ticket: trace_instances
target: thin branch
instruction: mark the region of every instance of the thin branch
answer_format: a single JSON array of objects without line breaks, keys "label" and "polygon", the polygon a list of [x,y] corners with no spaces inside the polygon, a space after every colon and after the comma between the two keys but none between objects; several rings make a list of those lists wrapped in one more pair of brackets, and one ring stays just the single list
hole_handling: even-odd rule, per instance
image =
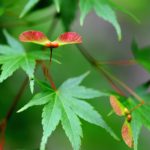
[{"label": "thin branch", "polygon": [[137,64],[136,60],[132,59],[130,60],[124,60],[110,61],[101,61],[97,63],[100,65],[132,65]]},{"label": "thin branch", "polygon": [[114,90],[119,94],[123,96],[125,96],[125,94],[114,82],[104,71],[99,68],[99,64],[97,64],[96,60],[91,56],[83,46],[79,45],[77,45],[78,48],[85,58],[89,61],[91,65],[95,67],[99,72],[100,70],[100,74],[101,72],[104,76],[109,82]]},{"label": "thin branch", "polygon": [[120,86],[121,86],[127,91],[134,97],[138,100],[139,100],[142,105],[144,102],[144,100],[129,87],[123,82],[109,72],[101,66],[97,62],[87,51],[86,49],[80,46],[77,46],[81,52],[90,63],[103,73],[104,76],[108,79],[110,79],[109,82],[111,81],[111,85],[113,83],[114,86],[115,84],[115,88],[116,86],[119,91],[121,89],[117,86],[116,85],[113,81],[117,82]]}]

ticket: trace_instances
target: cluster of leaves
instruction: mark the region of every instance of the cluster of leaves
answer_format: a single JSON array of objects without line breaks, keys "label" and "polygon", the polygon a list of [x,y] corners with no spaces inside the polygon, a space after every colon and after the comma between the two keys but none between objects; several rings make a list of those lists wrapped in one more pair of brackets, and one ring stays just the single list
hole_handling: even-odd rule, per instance
[{"label": "cluster of leaves", "polygon": [[[138,22],[140,21],[130,12],[123,7],[118,5],[113,2],[109,0],[87,0],[85,3],[85,0],[80,0],[79,3],[81,13],[80,20],[80,24],[83,25],[84,20],[87,15],[90,11],[94,10],[97,15],[107,21],[113,25],[118,35],[118,38],[120,41],[121,37],[121,29],[119,24],[117,18],[115,11],[116,9],[122,11],[122,12],[127,14],[137,21]],[[65,4],[62,0],[53,0],[54,3],[56,7],[57,12],[59,13],[65,28],[67,30],[69,29],[70,25],[72,22],[74,20],[77,9],[78,1],[74,0],[65,0]],[[27,4],[25,6],[20,15],[20,17],[21,17],[25,16],[28,11],[40,1],[38,0],[29,0]],[[68,8],[69,5],[69,10]]]},{"label": "cluster of leaves", "polygon": [[96,90],[84,87],[79,85],[82,81],[88,74],[88,72],[78,77],[77,77],[69,79],[62,84],[58,89],[57,91],[52,90],[47,84],[40,82],[39,83],[40,87],[42,88],[42,92],[41,92],[37,94],[22,108],[17,112],[21,112],[31,107],[37,105],[44,105],[42,115],[43,135],[40,148],[41,150],[45,150],[45,146],[47,142],[48,137],[52,134],[56,127],[59,123],[61,121],[62,126],[72,145],[74,150],[79,150],[81,143],[81,137],[83,137],[80,121],[78,117],[79,117],[91,123],[99,126],[105,129],[116,139],[118,139],[117,137],[112,130],[106,123],[103,119],[101,115],[88,103],[82,100],[85,99],[90,99],[103,96],[108,96],[107,94]]},{"label": "cluster of leaves", "polygon": [[[29,51],[27,52],[21,44],[20,42],[19,42],[15,39],[5,30],[3,30],[3,32],[9,45],[0,45],[0,64],[2,65],[1,68],[0,82],[2,82],[10,76],[18,69],[20,68],[24,70],[29,77],[30,81],[30,88],[32,93],[33,93],[34,87],[34,72],[37,60],[49,60],[49,54],[46,52],[41,51],[39,50]],[[53,59],[53,61],[57,62],[57,60]]]}]

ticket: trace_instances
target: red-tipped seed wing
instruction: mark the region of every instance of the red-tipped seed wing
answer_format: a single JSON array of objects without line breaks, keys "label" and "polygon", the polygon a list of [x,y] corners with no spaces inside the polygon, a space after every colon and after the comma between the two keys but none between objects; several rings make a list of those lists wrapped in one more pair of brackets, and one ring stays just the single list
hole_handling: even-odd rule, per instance
[{"label": "red-tipped seed wing", "polygon": [[47,46],[50,42],[45,34],[39,31],[29,30],[31,31],[26,31],[20,34],[19,39],[20,41],[25,42],[29,42],[39,44],[45,46]]},{"label": "red-tipped seed wing", "polygon": [[78,33],[74,32],[67,32],[62,34],[57,38],[56,42],[58,42],[59,46],[69,44],[77,44],[82,43],[82,38]]}]

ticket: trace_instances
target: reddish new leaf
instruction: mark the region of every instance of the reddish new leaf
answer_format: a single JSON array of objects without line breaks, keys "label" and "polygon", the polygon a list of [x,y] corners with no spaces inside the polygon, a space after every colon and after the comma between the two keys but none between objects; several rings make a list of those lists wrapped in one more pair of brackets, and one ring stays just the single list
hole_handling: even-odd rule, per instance
[{"label": "reddish new leaf", "polygon": [[26,31],[21,34],[20,35],[19,37],[20,41],[25,42],[30,42],[46,46],[49,45],[50,41],[48,39],[45,35],[44,33],[37,31],[32,30],[30,31]]},{"label": "reddish new leaf", "polygon": [[117,115],[122,116],[124,115],[124,107],[116,97],[117,96],[112,96],[114,95],[110,96],[110,103],[114,111]]},{"label": "reddish new leaf", "polygon": [[74,32],[67,32],[63,34],[62,34],[57,38],[56,42],[60,43],[59,44],[59,46],[67,44],[75,44],[82,43],[82,38],[78,33]]},{"label": "reddish new leaf", "polygon": [[125,143],[131,148],[132,148],[134,143],[133,144],[133,139],[131,126],[129,122],[127,121],[125,121],[122,127],[122,131],[121,131],[122,133],[122,137]]}]

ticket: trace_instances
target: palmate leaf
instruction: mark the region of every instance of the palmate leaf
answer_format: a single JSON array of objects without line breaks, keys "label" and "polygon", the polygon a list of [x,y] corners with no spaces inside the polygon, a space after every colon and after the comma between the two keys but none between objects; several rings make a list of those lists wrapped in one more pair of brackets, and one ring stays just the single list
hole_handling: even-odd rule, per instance
[{"label": "palmate leaf", "polygon": [[86,3],[85,0],[80,0],[80,4],[79,2],[81,14],[80,19],[80,24],[83,25],[84,20],[88,13],[92,10],[94,10],[97,15],[107,21],[113,25],[117,33],[119,41],[121,38],[121,29],[119,23],[118,23],[116,15],[114,9],[116,9],[116,8],[129,15],[135,19],[137,20],[137,18],[131,13],[125,9],[119,6],[108,0],[86,0]]},{"label": "palmate leaf", "polygon": [[42,59],[43,60],[49,60],[49,53],[47,56],[42,52],[37,51],[40,55],[37,57],[36,51],[27,53],[21,44],[15,39],[5,30],[4,29],[4,34],[9,45],[10,46],[4,45],[0,45],[0,64],[2,65],[1,70],[2,71],[0,77],[0,82],[2,82],[10,76],[18,69],[20,68],[24,70],[29,77],[30,81],[30,86],[31,92],[33,92],[34,86],[34,72],[35,68],[36,60]]},{"label": "palmate leaf", "polygon": [[115,28],[118,35],[119,41],[121,38],[121,31],[120,26],[117,20],[116,15],[113,9],[108,0],[99,0],[101,1],[93,0],[88,0],[85,2],[84,0],[80,0],[80,7],[81,13],[80,22],[82,26],[84,21],[84,20],[87,14],[93,9],[95,10],[96,14],[100,17],[101,17],[105,20],[111,23],[114,27]]},{"label": "palmate leaf", "polygon": [[100,92],[96,90],[87,88],[84,87],[79,85],[88,74],[90,72],[88,72],[78,77],[72,78],[71,78],[66,81],[59,87],[57,91],[52,91],[48,85],[41,82],[39,82],[39,84],[42,88],[44,90],[40,94],[36,94],[25,106],[18,111],[19,112],[23,111],[27,109],[32,106],[39,105],[44,105],[42,116],[43,134],[42,140],[41,143],[40,150],[45,150],[45,148],[48,138],[52,133],[55,129],[57,125],[61,122],[63,128],[71,143],[74,150],[79,150],[81,144],[82,130],[80,122],[79,117],[91,123],[99,126],[105,129],[116,139],[118,139],[117,137],[112,130],[103,119],[101,115],[88,103],[82,100],[85,99],[91,99],[97,97],[104,96],[108,95],[106,93]]}]

